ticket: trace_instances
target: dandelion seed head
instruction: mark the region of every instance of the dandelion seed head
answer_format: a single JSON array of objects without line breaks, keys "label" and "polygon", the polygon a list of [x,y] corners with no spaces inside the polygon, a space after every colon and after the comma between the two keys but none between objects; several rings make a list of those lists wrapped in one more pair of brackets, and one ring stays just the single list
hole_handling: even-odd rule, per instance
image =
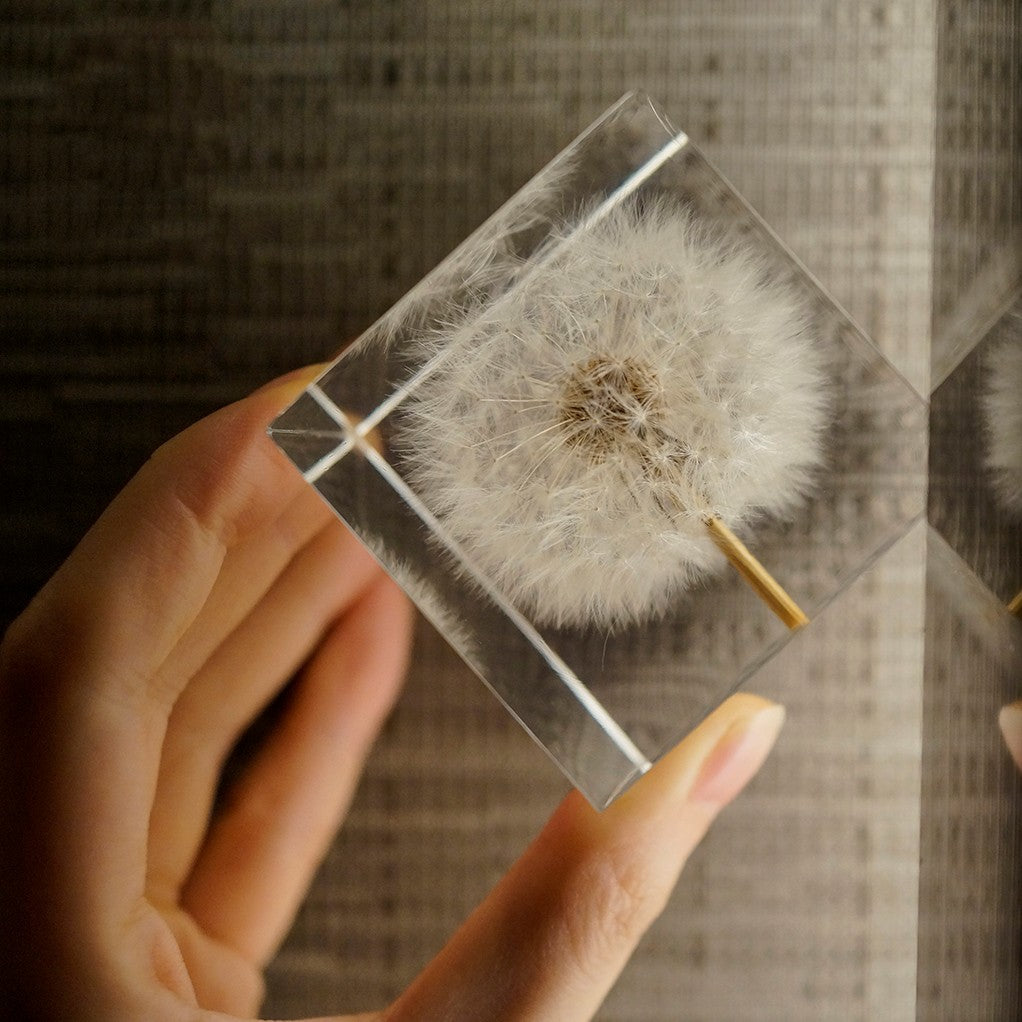
[{"label": "dandelion seed head", "polygon": [[706,515],[718,515],[735,530],[763,515],[787,514],[804,498],[821,463],[826,400],[823,366],[800,303],[788,288],[771,280],[757,256],[701,227],[682,209],[665,203],[643,209],[629,202],[560,246],[538,271],[424,345],[423,358],[442,348],[449,354],[408,400],[403,414],[401,454],[409,479],[455,540],[516,606],[542,624],[616,627],[656,616],[695,581],[724,563],[703,525]]}]

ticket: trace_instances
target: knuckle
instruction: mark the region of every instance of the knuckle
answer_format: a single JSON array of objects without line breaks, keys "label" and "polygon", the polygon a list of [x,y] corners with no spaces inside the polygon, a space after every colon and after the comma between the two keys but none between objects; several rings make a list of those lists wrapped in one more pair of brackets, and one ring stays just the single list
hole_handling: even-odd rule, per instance
[{"label": "knuckle", "polygon": [[626,849],[605,850],[583,868],[575,879],[576,895],[565,916],[567,950],[581,974],[595,979],[605,974],[608,961],[618,959],[629,952],[666,905],[667,894],[643,867],[640,859]]},{"label": "knuckle", "polygon": [[211,414],[162,446],[153,456],[152,462],[170,487],[169,497],[183,514],[202,531],[230,546],[249,524],[246,515],[253,513],[244,500],[257,487],[271,493],[287,493],[287,487],[281,472],[287,470],[284,461],[270,456],[265,433],[270,416],[264,401],[250,397]]}]

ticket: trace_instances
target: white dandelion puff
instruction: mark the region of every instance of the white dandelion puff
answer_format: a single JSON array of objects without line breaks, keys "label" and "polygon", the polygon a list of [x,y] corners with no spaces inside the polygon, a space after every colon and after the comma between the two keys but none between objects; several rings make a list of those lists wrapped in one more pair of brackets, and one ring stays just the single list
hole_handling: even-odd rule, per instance
[{"label": "white dandelion puff", "polygon": [[1014,322],[1013,334],[995,348],[988,357],[986,390],[982,400],[986,430],[986,466],[991,475],[996,495],[1006,510],[1016,514],[1022,514],[1022,328],[1022,316]]},{"label": "white dandelion puff", "polygon": [[821,462],[826,400],[821,358],[797,295],[770,277],[760,257],[703,227],[677,205],[627,203],[549,250],[546,259],[497,300],[424,341],[423,360],[445,352],[408,400],[402,414],[400,453],[412,485],[464,551],[519,609],[545,624],[614,627],[656,616],[697,579],[724,563],[704,523],[715,516],[737,530],[763,516],[788,514],[804,497]]}]

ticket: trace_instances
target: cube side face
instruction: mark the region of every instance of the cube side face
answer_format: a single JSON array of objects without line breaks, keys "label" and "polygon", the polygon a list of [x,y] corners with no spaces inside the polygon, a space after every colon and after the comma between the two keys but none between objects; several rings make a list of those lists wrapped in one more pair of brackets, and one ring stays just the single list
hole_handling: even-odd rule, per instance
[{"label": "cube side face", "polygon": [[[791,633],[698,532],[700,518],[727,504],[730,476],[689,456],[696,443],[678,435],[678,406],[699,405],[698,432],[705,432],[735,404],[796,429],[812,421],[818,455],[796,500],[773,499],[791,481],[781,468],[750,496],[736,531],[811,619],[921,516],[925,505],[926,406],[684,135],[675,131],[647,97],[633,94],[612,108],[371,328],[271,426],[271,436],[467,662],[595,806],[606,806],[682,735],[790,640]],[[815,376],[792,364],[791,350],[763,348],[752,377],[740,375],[761,328],[755,292],[736,320],[727,302],[745,272],[797,305]],[[713,387],[677,355],[687,345],[714,368]],[[723,318],[698,320],[677,313],[679,301],[717,308]],[[684,486],[714,495],[692,511],[678,495]],[[690,250],[717,275],[690,273],[684,261]],[[682,584],[670,573],[687,559],[699,562]],[[769,443],[750,460],[774,465]],[[683,264],[660,271],[668,250]],[[816,401],[815,419],[799,412],[805,401]],[[690,249],[672,242],[678,224]],[[740,403],[763,391],[762,405]],[[632,505],[653,515],[630,518]],[[647,260],[653,276],[636,275]],[[670,367],[667,380],[649,375]]]}]

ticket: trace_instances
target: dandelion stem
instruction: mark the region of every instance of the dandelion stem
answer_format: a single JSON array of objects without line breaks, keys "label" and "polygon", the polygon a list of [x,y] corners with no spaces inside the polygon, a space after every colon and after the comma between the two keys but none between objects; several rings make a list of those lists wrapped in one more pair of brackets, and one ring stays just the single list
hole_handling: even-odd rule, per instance
[{"label": "dandelion stem", "polygon": [[789,629],[796,630],[809,622],[808,617],[733,532],[717,516],[704,516],[704,522],[712,538],[736,570],[742,575],[752,588]]}]

